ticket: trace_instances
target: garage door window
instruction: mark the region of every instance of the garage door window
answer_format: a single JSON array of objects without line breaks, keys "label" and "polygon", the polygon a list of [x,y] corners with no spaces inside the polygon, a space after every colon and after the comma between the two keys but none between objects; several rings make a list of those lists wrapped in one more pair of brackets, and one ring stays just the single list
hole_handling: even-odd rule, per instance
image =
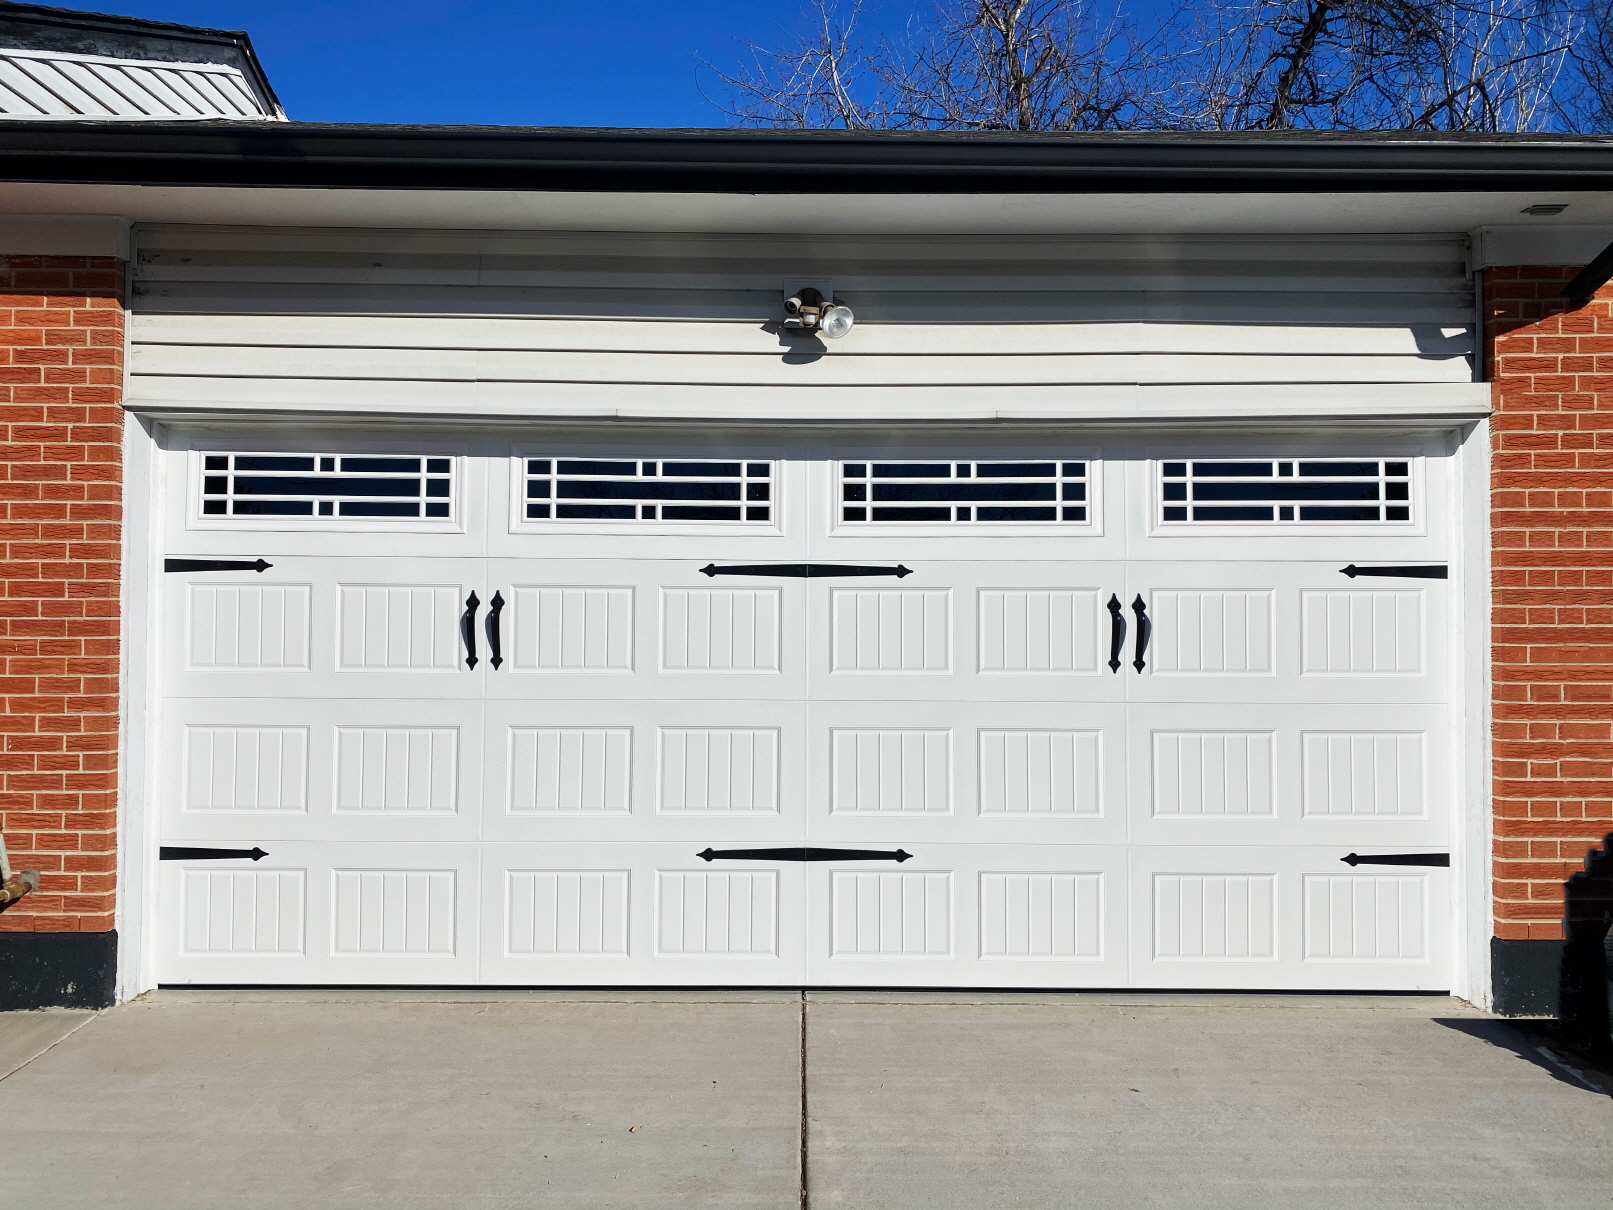
[{"label": "garage door window", "polygon": [[200,515],[204,518],[303,518],[316,527],[323,521],[354,520],[373,521],[446,520],[454,516],[454,458],[410,455],[291,453],[204,453],[202,459]]},{"label": "garage door window", "polygon": [[550,458],[534,457],[525,459],[524,516],[529,521],[637,522],[678,523],[701,522],[773,524],[773,463],[769,461]]},{"label": "garage door window", "polygon": [[1411,460],[1325,458],[1253,460],[1236,459],[1165,461],[1160,462],[1160,517],[1163,523],[1269,523],[1273,526],[1352,523],[1384,524],[1413,522]]},{"label": "garage door window", "polygon": [[1088,517],[1088,464],[1084,461],[841,462],[840,467],[841,523],[940,523],[960,525],[1087,523]]}]

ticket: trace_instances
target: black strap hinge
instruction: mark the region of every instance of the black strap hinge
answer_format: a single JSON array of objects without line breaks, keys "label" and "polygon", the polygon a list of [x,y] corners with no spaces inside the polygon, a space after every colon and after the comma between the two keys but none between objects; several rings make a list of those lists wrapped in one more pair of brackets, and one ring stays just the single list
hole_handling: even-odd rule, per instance
[{"label": "black strap hinge", "polygon": [[273,565],[261,558],[254,561],[210,559],[168,558],[164,562],[164,571],[169,573],[178,572],[223,571],[254,571],[260,573]]},{"label": "black strap hinge", "polygon": [[913,856],[901,849],[890,851],[804,847],[787,847],[752,849],[714,850],[709,847],[695,855],[708,862],[715,860],[768,860],[802,862],[891,860],[901,863]]},{"label": "black strap hinge", "polygon": [[1352,564],[1340,569],[1340,573],[1353,579],[1358,576],[1375,577],[1444,579],[1448,579],[1448,565],[1412,565],[1372,567],[1362,567]]}]

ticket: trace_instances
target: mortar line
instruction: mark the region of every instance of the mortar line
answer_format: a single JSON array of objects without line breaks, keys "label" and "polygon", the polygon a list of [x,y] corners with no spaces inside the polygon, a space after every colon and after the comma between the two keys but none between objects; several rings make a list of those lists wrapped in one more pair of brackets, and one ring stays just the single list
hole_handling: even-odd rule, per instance
[{"label": "mortar line", "polygon": [[94,1012],[60,1037],[51,1042],[36,1053],[16,1066],[0,1075],[0,1081],[7,1079],[35,1061],[66,1040],[101,1015],[100,1012]]},{"label": "mortar line", "polygon": [[807,1082],[807,993],[803,987],[800,996],[799,1050],[800,1054],[799,1079],[800,1083],[799,1110],[800,1119],[799,1138],[799,1210],[809,1210],[808,1164],[808,1105]]}]

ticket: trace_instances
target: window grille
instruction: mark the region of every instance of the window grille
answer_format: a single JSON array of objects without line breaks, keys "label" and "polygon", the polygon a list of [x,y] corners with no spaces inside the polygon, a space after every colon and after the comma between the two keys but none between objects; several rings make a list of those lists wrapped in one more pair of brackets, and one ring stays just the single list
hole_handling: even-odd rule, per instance
[{"label": "window grille", "polygon": [[846,523],[919,523],[974,524],[1087,522],[1088,518],[1088,467],[1085,461],[999,461],[877,462],[840,463],[841,522]]},{"label": "window grille", "polygon": [[1406,522],[1412,521],[1410,462],[1406,460],[1338,459],[1238,460],[1165,461],[1161,465],[1161,521],[1168,523],[1272,523],[1276,524]]},{"label": "window grille", "polygon": [[201,515],[205,516],[284,517],[379,520],[450,519],[454,508],[452,458],[366,454],[208,453],[203,455]]},{"label": "window grille", "polygon": [[624,521],[773,523],[772,486],[774,463],[767,461],[581,459],[577,458],[527,458],[525,481],[525,517],[529,520],[612,522]]}]

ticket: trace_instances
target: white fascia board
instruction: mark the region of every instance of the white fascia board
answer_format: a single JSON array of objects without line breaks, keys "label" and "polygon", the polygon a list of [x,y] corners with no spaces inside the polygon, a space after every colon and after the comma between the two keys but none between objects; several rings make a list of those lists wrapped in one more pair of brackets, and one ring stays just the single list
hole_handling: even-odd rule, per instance
[{"label": "white fascia board", "polygon": [[759,407],[755,388],[666,385],[624,388],[607,384],[544,384],[541,390],[510,384],[454,384],[453,390],[399,391],[397,383],[330,382],[328,391],[304,381],[294,397],[273,384],[135,376],[123,406],[139,414],[166,419],[204,416],[351,416],[412,422],[598,419],[759,424],[872,423],[1150,423],[1276,421],[1455,421],[1485,417],[1491,412],[1491,386],[1480,383],[1403,384],[1103,385],[982,391],[977,388],[889,388],[770,392]]},{"label": "white fascia board", "polygon": [[6,215],[0,227],[0,255],[101,256],[112,256],[127,261],[130,254],[130,220],[116,215],[24,215]]},{"label": "white fascia board", "polygon": [[1584,266],[1613,242],[1613,225],[1534,225],[1501,225],[1481,227],[1473,234],[1473,269],[1507,265]]}]

